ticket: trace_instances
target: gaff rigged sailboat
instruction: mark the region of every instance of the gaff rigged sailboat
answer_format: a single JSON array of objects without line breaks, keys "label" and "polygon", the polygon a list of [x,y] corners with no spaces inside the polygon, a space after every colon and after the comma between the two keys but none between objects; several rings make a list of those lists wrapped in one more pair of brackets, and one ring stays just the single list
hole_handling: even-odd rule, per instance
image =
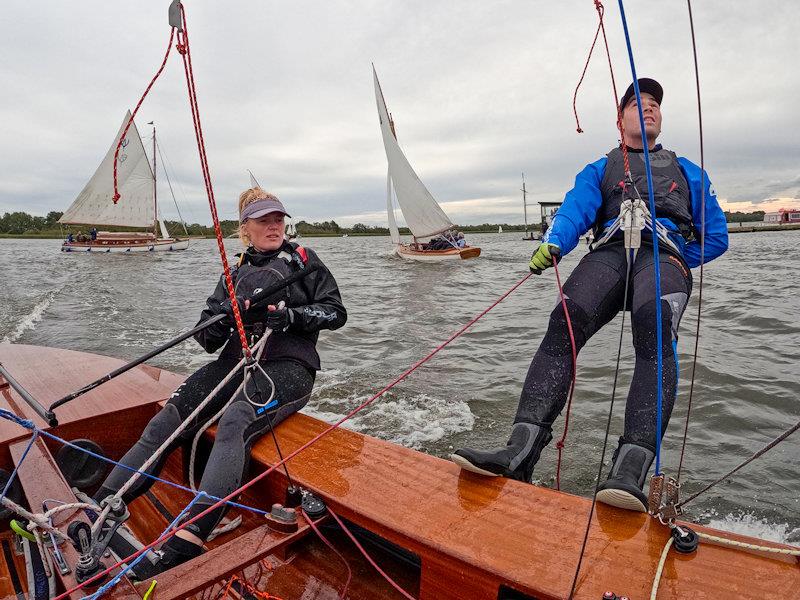
[{"label": "gaff rigged sailboat", "polygon": [[132,118],[129,110],[108,151],[92,177],[75,200],[60,218],[58,223],[134,227],[153,230],[141,232],[97,232],[95,236],[80,236],[81,240],[69,238],[61,245],[61,250],[67,252],[87,251],[104,253],[165,251],[186,250],[190,240],[171,237],[158,210],[155,169],[155,132],[153,166],[148,160],[136,125],[132,122],[122,143],[117,160],[117,173],[120,198],[117,204],[113,203],[114,188],[113,183],[114,157],[118,143],[127,124]]},{"label": "gaff rigged sailboat", "polygon": [[[390,234],[397,254],[406,259],[421,261],[434,261],[475,258],[480,255],[480,248],[468,246],[458,247],[455,240],[450,240],[451,247],[440,250],[427,250],[425,242],[454,228],[452,223],[414,171],[398,144],[394,124],[389,114],[376,72],[373,66],[374,84],[381,130],[388,163],[387,186],[387,209]],[[393,191],[400,209],[413,236],[412,244],[402,243],[394,212]]]}]

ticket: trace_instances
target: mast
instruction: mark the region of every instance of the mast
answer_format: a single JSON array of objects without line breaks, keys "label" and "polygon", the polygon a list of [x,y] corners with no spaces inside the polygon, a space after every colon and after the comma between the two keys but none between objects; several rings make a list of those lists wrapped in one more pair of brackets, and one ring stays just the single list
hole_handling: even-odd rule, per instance
[{"label": "mast", "polygon": [[526,190],[526,186],[524,178],[524,171],[522,174],[522,182],[523,202],[524,216],[525,228],[525,232],[528,233],[527,213]]},{"label": "mast", "polygon": [[156,159],[156,129],[153,121],[149,123],[153,125],[153,188],[154,210],[154,214],[155,218],[154,223],[154,232],[158,238],[158,220],[157,197],[157,182]]}]

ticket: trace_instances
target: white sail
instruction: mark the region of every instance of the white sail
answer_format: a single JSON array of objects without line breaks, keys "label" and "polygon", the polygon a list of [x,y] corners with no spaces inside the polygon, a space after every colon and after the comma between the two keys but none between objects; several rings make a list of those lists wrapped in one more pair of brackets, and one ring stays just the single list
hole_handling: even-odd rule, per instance
[{"label": "white sail", "polygon": [[395,216],[394,207],[392,199],[392,184],[391,173],[390,170],[387,174],[387,204],[388,226],[391,238],[393,244],[400,244],[401,240]]},{"label": "white sail", "polygon": [[156,221],[154,201],[154,177],[136,126],[132,122],[117,158],[118,186],[121,198],[115,206],[113,202],[113,164],[116,147],[124,129],[131,117],[129,110],[106,155],[92,177],[58,222],[68,224],[87,224],[141,227],[153,227]]},{"label": "white sail", "polygon": [[397,200],[406,222],[415,237],[419,239],[425,239],[452,228],[453,224],[419,178],[398,145],[376,73],[373,66],[375,92],[382,135],[388,163],[389,173]]},{"label": "white sail", "polygon": [[503,226],[498,226],[498,233],[502,233],[503,232],[502,227]]}]

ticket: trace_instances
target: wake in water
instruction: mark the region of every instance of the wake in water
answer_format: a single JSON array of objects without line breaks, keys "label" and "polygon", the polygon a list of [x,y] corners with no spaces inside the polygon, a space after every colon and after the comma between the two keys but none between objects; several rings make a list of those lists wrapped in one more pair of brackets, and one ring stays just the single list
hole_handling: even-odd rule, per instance
[{"label": "wake in water", "polygon": [[[389,392],[341,426],[418,450],[449,436],[473,429],[475,417],[466,402],[453,399],[444,400],[421,393],[408,397],[399,397],[393,392]],[[320,372],[321,377],[312,398],[302,412],[330,423],[335,422],[369,397],[372,393],[363,395],[352,394],[345,398],[336,398],[336,388],[348,380],[336,378],[342,371]]]},{"label": "wake in water", "polygon": [[47,308],[51,305],[57,294],[60,290],[51,290],[46,293],[43,299],[38,302],[29,313],[21,318],[13,330],[3,337],[0,343],[13,343],[20,339],[25,331],[34,329],[36,325],[42,318]]},{"label": "wake in water", "polygon": [[767,519],[759,517],[751,513],[727,514],[723,516],[713,510],[701,515],[701,521],[714,528],[733,533],[754,537],[779,543],[796,544],[800,541],[800,527],[793,527],[787,523],[771,523]]}]

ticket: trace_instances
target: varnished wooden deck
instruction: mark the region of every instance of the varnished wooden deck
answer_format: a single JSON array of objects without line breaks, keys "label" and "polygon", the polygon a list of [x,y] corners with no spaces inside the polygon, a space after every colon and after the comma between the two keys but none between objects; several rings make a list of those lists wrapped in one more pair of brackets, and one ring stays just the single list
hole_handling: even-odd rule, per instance
[{"label": "varnished wooden deck", "polygon": [[[501,584],[542,600],[568,597],[589,509],[588,499],[500,478],[484,478],[463,472],[449,462],[350,431],[337,430],[289,462],[291,476],[326,499],[342,516],[418,555],[422,566],[417,591],[421,599],[496,599]],[[800,597],[800,566],[795,558],[769,557],[703,544],[693,556],[669,554],[658,598],[722,598],[751,599]],[[657,563],[669,531],[649,517],[599,505],[594,521],[575,598],[598,600],[607,589],[634,599],[648,598]],[[158,407],[155,401],[166,399],[182,378],[150,367],[137,370],[93,391],[60,412],[58,433],[68,438],[92,434],[115,457],[124,451]],[[122,361],[61,350],[0,345],[0,359],[44,405],[119,365]],[[327,426],[305,415],[295,415],[276,429],[284,454],[290,453]],[[11,460],[10,443],[28,437],[17,425],[0,421],[0,459],[7,469]],[[276,497],[284,477],[277,472],[245,497],[245,503]],[[254,467],[275,463],[276,451],[268,435],[253,447]],[[7,388],[0,391],[0,405],[32,418],[30,410]],[[329,561],[328,581],[340,581],[341,568]],[[300,561],[294,563],[310,570],[320,570],[320,564]],[[180,504],[180,499],[157,487],[157,493]],[[174,475],[179,471],[179,462],[168,467]],[[727,537],[747,540],[742,536],[722,534]],[[698,525],[697,530],[718,533]]]}]

